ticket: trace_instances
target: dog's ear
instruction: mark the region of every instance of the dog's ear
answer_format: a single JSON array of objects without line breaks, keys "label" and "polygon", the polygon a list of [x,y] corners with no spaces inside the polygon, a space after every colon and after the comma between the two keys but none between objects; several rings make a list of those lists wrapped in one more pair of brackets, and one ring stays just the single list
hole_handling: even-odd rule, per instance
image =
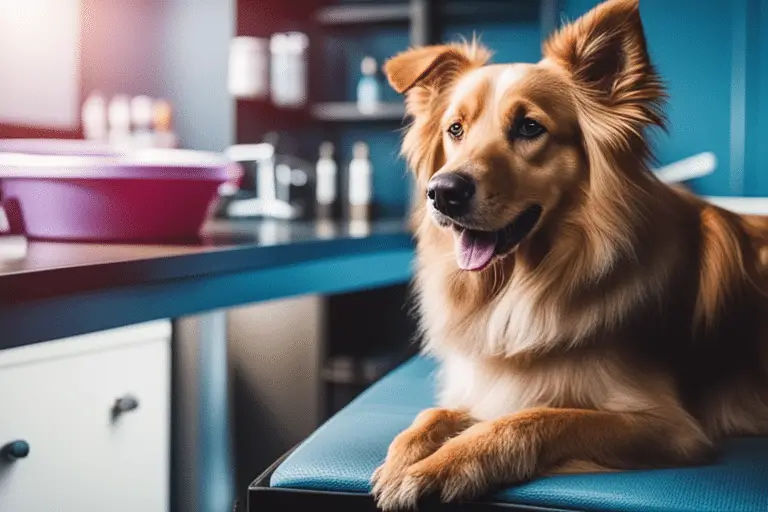
[{"label": "dog's ear", "polygon": [[[490,52],[475,42],[468,44],[456,44],[434,45],[410,49],[396,55],[388,60],[384,65],[384,72],[391,86],[399,93],[407,93],[416,88],[429,93],[438,92],[447,84],[454,80],[460,74],[473,68],[481,66],[487,62],[490,57]],[[432,96],[428,94],[419,96]]]},{"label": "dog's ear", "polygon": [[432,84],[444,77],[446,71],[460,71],[470,66],[471,62],[468,53],[459,48],[448,45],[431,45],[407,50],[396,55],[384,63],[384,71],[392,87],[399,93],[405,93],[417,84],[428,85]]},{"label": "dog's ear", "polygon": [[639,9],[639,0],[609,0],[599,5],[580,18],[562,28],[545,42],[543,52],[545,57],[567,71],[578,85],[587,91],[590,96],[608,106],[633,105],[640,109],[637,113],[649,117],[645,121],[650,124],[661,124],[663,120],[659,116],[656,108],[665,96],[663,85],[650,60]]}]

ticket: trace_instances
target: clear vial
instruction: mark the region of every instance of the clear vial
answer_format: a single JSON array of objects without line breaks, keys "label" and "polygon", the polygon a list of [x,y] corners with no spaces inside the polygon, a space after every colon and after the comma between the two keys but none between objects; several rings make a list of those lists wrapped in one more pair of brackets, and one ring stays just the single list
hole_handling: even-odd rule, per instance
[{"label": "clear vial", "polygon": [[371,114],[375,112],[380,102],[380,84],[377,77],[377,65],[376,61],[373,57],[367,56],[361,61],[361,69],[362,75],[357,86],[357,103],[359,111],[365,114]]}]

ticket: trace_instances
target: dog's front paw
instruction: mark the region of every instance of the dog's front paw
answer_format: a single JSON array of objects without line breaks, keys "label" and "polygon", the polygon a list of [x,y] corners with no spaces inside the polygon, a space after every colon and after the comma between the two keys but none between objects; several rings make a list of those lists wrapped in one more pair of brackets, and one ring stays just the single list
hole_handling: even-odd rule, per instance
[{"label": "dog's front paw", "polygon": [[475,425],[456,437],[446,441],[438,450],[408,467],[398,487],[390,491],[391,500],[399,507],[411,507],[424,497],[429,496],[439,497],[442,502],[460,502],[477,498],[487,493],[500,484],[515,484],[527,479],[535,466],[535,457],[528,456],[528,450],[523,449],[530,443],[523,442],[513,443],[507,438],[505,443],[500,445],[493,429],[493,423]]},{"label": "dog's front paw", "polygon": [[406,475],[405,470],[397,471],[392,471],[385,463],[376,470],[372,478],[373,487],[372,492],[377,506],[380,510],[389,512],[390,511],[411,510],[416,508],[416,499],[418,495],[411,496],[404,492],[403,485],[403,481]]},{"label": "dog's front paw", "polygon": [[477,457],[467,451],[461,444],[450,441],[434,453],[405,468],[399,467],[395,471],[385,463],[374,474],[374,495],[379,508],[386,511],[415,509],[419,500],[429,495],[433,495],[445,502],[461,501],[475,497],[487,490],[484,468]]},{"label": "dog's front paw", "polygon": [[487,469],[476,455],[468,451],[466,447],[459,443],[448,442],[437,452],[409,467],[401,485],[400,494],[406,502],[415,502],[426,495],[436,495],[443,502],[456,502],[468,500],[479,496],[489,490],[489,484],[486,473]]},{"label": "dog's front paw", "polygon": [[475,497],[487,490],[482,464],[474,457],[458,457],[451,459],[449,451],[443,448],[436,453],[404,469],[393,473],[384,463],[374,474],[374,497],[379,508],[384,511],[407,510],[414,510],[419,500],[429,495],[434,495],[444,502],[452,502],[461,501]]},{"label": "dog's front paw", "polygon": [[407,502],[401,494],[402,483],[408,468],[413,464],[432,453],[436,448],[428,444],[423,440],[411,435],[408,430],[397,437],[390,447],[385,462],[375,470],[371,478],[372,492],[379,508],[386,511],[414,508],[415,503]]},{"label": "dog's front paw", "polygon": [[395,510],[405,510],[414,508],[419,494],[414,494],[411,489],[403,485],[407,470],[413,465],[429,456],[439,449],[445,440],[467,428],[472,421],[464,412],[441,409],[431,409],[423,412],[417,417],[412,426],[398,435],[389,447],[385,462],[375,470],[371,479],[372,493],[379,508],[386,511]]}]

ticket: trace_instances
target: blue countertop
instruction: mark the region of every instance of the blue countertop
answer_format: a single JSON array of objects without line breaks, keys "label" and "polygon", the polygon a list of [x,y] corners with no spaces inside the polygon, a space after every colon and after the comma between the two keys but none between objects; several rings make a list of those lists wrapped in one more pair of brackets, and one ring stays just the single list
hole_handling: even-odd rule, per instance
[{"label": "blue countertop", "polygon": [[403,220],[367,223],[331,222],[300,223],[281,221],[214,221],[206,225],[199,240],[169,245],[132,245],[32,242],[17,238],[0,238],[0,349],[160,318],[170,318],[260,301],[305,294],[332,294],[407,282],[412,274],[413,242]]}]

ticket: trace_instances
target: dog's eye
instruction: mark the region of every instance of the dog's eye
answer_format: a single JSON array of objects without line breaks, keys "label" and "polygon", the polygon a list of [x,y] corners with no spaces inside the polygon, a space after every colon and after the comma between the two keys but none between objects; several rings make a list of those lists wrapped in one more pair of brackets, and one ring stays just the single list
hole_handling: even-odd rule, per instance
[{"label": "dog's eye", "polygon": [[537,122],[529,118],[524,118],[518,125],[516,132],[516,136],[523,138],[534,138],[541,134],[545,131],[544,127]]},{"label": "dog's eye", "polygon": [[464,132],[463,125],[457,122],[450,125],[447,131],[451,137],[455,139],[459,139],[463,136]]}]

